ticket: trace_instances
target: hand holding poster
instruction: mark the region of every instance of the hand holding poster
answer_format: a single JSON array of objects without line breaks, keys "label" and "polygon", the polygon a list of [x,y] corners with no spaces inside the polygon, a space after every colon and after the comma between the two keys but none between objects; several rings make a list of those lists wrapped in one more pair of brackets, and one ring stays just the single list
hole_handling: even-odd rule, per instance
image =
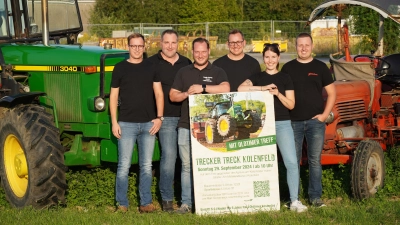
[{"label": "hand holding poster", "polygon": [[197,95],[189,96],[189,101],[192,137],[191,142],[196,214],[202,214],[236,213],[275,210],[280,210],[278,169],[276,145],[274,110],[273,96],[267,92],[241,92],[209,95]]}]

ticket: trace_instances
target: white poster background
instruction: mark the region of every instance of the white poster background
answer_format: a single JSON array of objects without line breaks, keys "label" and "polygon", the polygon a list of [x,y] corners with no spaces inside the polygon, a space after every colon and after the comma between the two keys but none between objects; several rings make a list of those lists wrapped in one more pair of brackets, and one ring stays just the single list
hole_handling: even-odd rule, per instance
[{"label": "white poster background", "polygon": [[[273,96],[268,92],[238,92],[234,98],[234,102],[245,99],[257,99],[265,102],[265,119],[264,124],[257,138],[253,138],[242,140],[235,144],[242,146],[239,150],[229,151],[219,151],[208,149],[209,144],[203,140],[199,141],[191,135],[193,175],[196,214],[246,213],[253,212],[275,210],[279,210],[280,206],[277,152],[276,148],[274,111]],[[194,106],[194,101],[195,95],[189,97],[189,107]],[[224,140],[223,143],[230,142],[237,142],[231,138],[228,140]],[[189,115],[192,118],[196,115]],[[255,147],[257,144],[262,146]]]}]

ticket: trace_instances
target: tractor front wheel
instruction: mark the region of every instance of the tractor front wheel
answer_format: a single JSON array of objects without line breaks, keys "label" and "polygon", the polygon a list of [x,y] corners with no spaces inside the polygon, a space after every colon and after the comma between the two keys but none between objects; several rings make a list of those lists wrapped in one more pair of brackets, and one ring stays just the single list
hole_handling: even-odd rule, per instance
[{"label": "tractor front wheel", "polygon": [[219,135],[216,124],[216,121],[213,119],[208,119],[205,125],[205,132],[206,142],[209,144],[216,143],[220,143],[223,141],[223,137]]},{"label": "tractor front wheel", "polygon": [[353,195],[356,199],[363,199],[368,198],[372,196],[376,193],[378,189],[382,188],[384,184],[385,171],[384,166],[384,158],[383,151],[381,147],[378,142],[371,140],[366,140],[360,142],[354,154],[352,167],[351,178],[351,187]]},{"label": "tractor front wheel", "polygon": [[236,122],[234,118],[233,118],[229,115],[222,115],[218,118],[218,122],[217,126],[219,134],[223,137],[228,137],[233,136],[236,130]]},{"label": "tractor front wheel", "polygon": [[59,131],[54,125],[52,115],[46,113],[42,107],[35,105],[20,105],[4,112],[0,121],[0,161],[1,165],[0,172],[1,181],[7,199],[13,207],[20,208],[27,206],[32,206],[39,209],[46,208],[65,202],[65,192],[67,188],[65,174],[67,168],[64,164],[63,149],[59,140]]}]

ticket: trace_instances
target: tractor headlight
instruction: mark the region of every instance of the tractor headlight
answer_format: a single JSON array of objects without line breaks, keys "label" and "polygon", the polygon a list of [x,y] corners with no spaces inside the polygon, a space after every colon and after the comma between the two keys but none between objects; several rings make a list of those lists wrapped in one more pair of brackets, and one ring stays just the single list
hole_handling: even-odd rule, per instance
[{"label": "tractor headlight", "polygon": [[103,111],[105,108],[105,100],[102,98],[101,97],[97,97],[96,99],[95,97],[94,106],[97,111]]},{"label": "tractor headlight", "polygon": [[326,120],[325,119],[325,123],[329,124],[333,122],[335,118],[334,117],[334,113],[332,112],[330,112]]},{"label": "tractor headlight", "polygon": [[99,96],[95,96],[97,97],[92,97],[88,98],[87,105],[89,110],[93,112],[100,112],[105,110],[106,106],[106,104],[105,99]]}]

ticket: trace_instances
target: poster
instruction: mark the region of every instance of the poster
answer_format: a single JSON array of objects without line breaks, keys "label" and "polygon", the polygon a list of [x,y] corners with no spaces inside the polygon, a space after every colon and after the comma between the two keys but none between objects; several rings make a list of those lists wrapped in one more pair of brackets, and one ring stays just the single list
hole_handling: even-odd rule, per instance
[{"label": "poster", "polygon": [[273,97],[269,92],[232,92],[223,94],[189,95],[193,175],[196,214],[245,213],[280,209],[278,170]]}]

